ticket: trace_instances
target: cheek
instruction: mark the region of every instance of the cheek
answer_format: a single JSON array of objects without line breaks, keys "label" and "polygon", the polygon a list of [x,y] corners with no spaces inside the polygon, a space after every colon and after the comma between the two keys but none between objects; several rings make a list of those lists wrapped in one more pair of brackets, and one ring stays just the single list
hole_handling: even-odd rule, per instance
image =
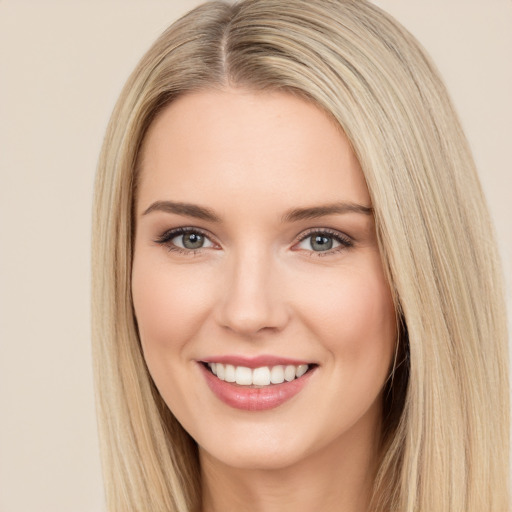
[{"label": "cheek", "polygon": [[380,418],[381,408],[379,398],[390,371],[396,343],[396,319],[393,301],[387,284],[381,272],[369,272],[352,267],[325,282],[321,293],[318,287],[312,287],[303,309],[308,311],[309,330],[314,331],[326,350],[325,369],[330,381],[331,392],[316,398],[315,407],[317,411],[328,411],[329,423],[327,436],[337,437],[339,433],[348,431],[355,425],[372,424]]},{"label": "cheek", "polygon": [[345,363],[350,361],[359,363],[350,367],[350,371],[359,372],[364,375],[382,368],[387,372],[394,351],[396,336],[396,319],[393,301],[388,285],[379,266],[378,271],[353,268],[343,270],[336,276],[328,280],[321,286],[311,286],[308,293],[303,295],[306,301],[303,310],[308,312],[307,321],[311,329],[315,330],[324,341],[325,347],[338,362]]},{"label": "cheek", "polygon": [[342,301],[341,305],[346,313],[343,323],[346,330],[348,340],[354,341],[353,346],[346,347],[357,353],[368,349],[368,354],[372,353],[371,346],[375,354],[379,353],[380,349],[385,350],[396,337],[396,319],[392,298],[386,283],[376,278],[367,277],[363,286],[354,286]]},{"label": "cheek", "polygon": [[192,280],[185,264],[182,268],[171,268],[164,262],[135,257],[132,275],[132,296],[142,344],[145,354],[152,350],[176,350],[181,348],[201,324],[208,307],[204,298],[211,295],[207,289],[209,280],[197,275]]}]

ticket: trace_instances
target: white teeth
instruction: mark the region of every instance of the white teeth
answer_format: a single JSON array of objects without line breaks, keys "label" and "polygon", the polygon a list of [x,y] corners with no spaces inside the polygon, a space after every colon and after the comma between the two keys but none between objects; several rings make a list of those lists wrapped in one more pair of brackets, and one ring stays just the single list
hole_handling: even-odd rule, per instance
[{"label": "white teeth", "polygon": [[225,381],[228,382],[234,382],[236,381],[235,372],[235,367],[232,365],[226,365],[225,368]]},{"label": "white teeth", "polygon": [[303,365],[299,365],[296,369],[296,377],[299,378],[306,373],[308,369],[308,365],[304,364]]},{"label": "white teeth", "polygon": [[221,364],[217,364],[216,367],[217,373],[217,377],[221,380],[225,380],[225,365]]},{"label": "white teeth", "polygon": [[237,384],[242,385],[252,385],[252,371],[250,368],[244,367],[236,367],[235,374],[235,380]]},{"label": "white teeth", "polygon": [[301,377],[308,371],[310,365],[304,364],[296,366],[292,365],[278,365],[271,367],[260,367],[253,369],[247,367],[218,363],[208,363],[208,366],[211,370],[220,380],[224,380],[231,383],[235,382],[239,385],[250,386],[250,385],[261,386],[268,386],[272,384],[280,384],[285,381],[289,382]]},{"label": "white teeth", "polygon": [[270,371],[268,367],[261,367],[253,370],[252,381],[253,385],[267,386],[271,383],[270,376]]},{"label": "white teeth", "polygon": [[291,365],[287,365],[285,368],[284,373],[284,377],[287,382],[291,381],[295,379],[296,370],[295,366]]},{"label": "white teeth", "polygon": [[280,365],[273,367],[270,372],[270,382],[273,384],[280,384],[284,382],[284,367]]}]

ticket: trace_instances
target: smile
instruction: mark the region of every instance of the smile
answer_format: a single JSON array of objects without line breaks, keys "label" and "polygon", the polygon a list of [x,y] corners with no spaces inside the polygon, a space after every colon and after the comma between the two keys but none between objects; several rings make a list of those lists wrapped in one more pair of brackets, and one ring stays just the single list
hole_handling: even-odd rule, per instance
[{"label": "smile", "polygon": [[[306,386],[318,369],[318,365],[292,361],[271,361],[267,358],[260,360],[242,361],[227,357],[223,362],[217,361],[201,361],[198,366],[203,374],[209,388],[218,399],[232,408],[248,411],[262,411],[278,407],[293,398]],[[279,362],[287,364],[275,364]]]},{"label": "smile", "polygon": [[235,366],[230,364],[214,363],[208,363],[209,370],[221,380],[230,383],[235,383],[241,386],[267,386],[279,384],[292,381],[303,376],[308,370],[310,365],[306,364],[296,365],[278,365],[270,367],[266,366],[258,367],[253,369],[243,366]]}]

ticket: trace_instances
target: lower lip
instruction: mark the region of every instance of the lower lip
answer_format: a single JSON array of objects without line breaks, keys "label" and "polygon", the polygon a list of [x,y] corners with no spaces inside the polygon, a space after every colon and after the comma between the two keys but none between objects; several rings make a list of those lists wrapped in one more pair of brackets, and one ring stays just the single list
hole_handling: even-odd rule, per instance
[{"label": "lower lip", "polygon": [[233,408],[250,411],[261,411],[275,408],[283,404],[299,393],[309,381],[310,377],[314,373],[315,367],[301,377],[288,382],[257,388],[246,386],[242,386],[220,380],[201,363],[198,363],[206,379],[207,384],[212,391],[220,400]]}]

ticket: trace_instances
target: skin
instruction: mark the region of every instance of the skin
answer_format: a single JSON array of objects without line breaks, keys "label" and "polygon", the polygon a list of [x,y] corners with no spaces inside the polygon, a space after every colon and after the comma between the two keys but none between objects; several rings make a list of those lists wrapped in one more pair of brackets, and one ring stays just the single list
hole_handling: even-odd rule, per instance
[{"label": "skin", "polygon": [[[283,219],[292,210],[342,202],[372,207],[362,171],[343,132],[317,107],[292,95],[234,89],[196,92],[182,97],[167,107],[151,125],[143,147],[136,210],[136,231],[132,281],[133,300],[144,354],[151,376],[170,409],[199,445],[203,485],[203,511],[210,512],[230,510],[270,512],[323,510],[353,512],[367,510],[375,466],[380,427],[382,390],[393,358],[396,336],[395,310],[379,256],[373,215],[356,211],[325,214],[315,218]],[[301,392],[277,408],[260,412],[238,410],[220,401],[207,386],[198,361],[224,354],[251,356],[267,354],[309,361],[318,365]],[[205,234],[204,246],[194,251],[177,247],[185,242],[180,234],[162,244],[164,234],[179,227],[193,227]],[[214,212],[218,220],[196,218],[188,212],[174,213],[151,206],[162,200],[198,205]],[[334,240],[329,251],[312,250],[312,231],[351,242],[348,246]]]}]

